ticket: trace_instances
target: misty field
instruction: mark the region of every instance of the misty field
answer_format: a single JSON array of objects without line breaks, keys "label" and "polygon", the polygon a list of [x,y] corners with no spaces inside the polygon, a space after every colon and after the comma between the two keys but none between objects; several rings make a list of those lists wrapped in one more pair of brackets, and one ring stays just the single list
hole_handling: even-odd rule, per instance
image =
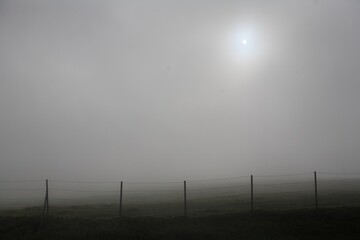
[{"label": "misty field", "polygon": [[0,239],[151,239],[309,239],[358,239],[360,224],[360,179],[352,177],[343,177],[322,178],[317,181],[318,193],[318,209],[316,209],[315,200],[314,180],[306,176],[296,176],[292,178],[287,177],[279,179],[256,179],[253,188],[253,211],[251,211],[251,186],[248,180],[231,179],[224,181],[189,181],[187,187],[186,209],[188,217],[184,217],[184,191],[182,183],[124,184],[124,193],[122,205],[122,217],[119,217],[119,196],[118,183],[101,183],[100,186],[94,183],[49,181],[49,216],[44,215],[43,222],[40,228],[41,217],[43,213],[44,191],[34,192],[40,197],[36,199],[17,193],[11,199],[20,200],[3,202],[0,211]]},{"label": "misty field", "polygon": [[[250,199],[245,195],[234,196],[229,194],[228,196],[213,196],[193,198],[187,201],[187,206],[188,216],[193,217],[221,214],[239,213],[248,212],[250,209]],[[84,204],[82,200],[78,202],[74,201],[66,203],[61,203],[54,201],[53,205],[50,205],[50,215],[54,216],[65,217],[100,218],[113,218],[118,216],[119,208],[119,203],[92,203]],[[277,194],[267,193],[263,193],[259,194],[254,198],[255,210],[267,210],[272,211],[298,209],[314,209],[314,196],[310,193],[298,193],[300,192],[290,193],[286,192]],[[179,200],[167,201],[163,201],[151,199],[143,199],[143,203],[137,201],[126,203],[123,207],[123,216],[130,217],[146,216],[165,217],[176,217],[183,216],[183,202]],[[348,192],[328,191],[321,194],[319,203],[322,208],[337,207],[360,207],[360,192]],[[36,206],[17,209],[4,209],[0,210],[0,216],[40,216],[43,210],[43,206]],[[87,201],[96,201],[94,198]]]},{"label": "misty field", "polygon": [[[212,197],[192,199],[188,201],[188,215],[194,217],[207,215],[249,212],[250,201],[243,196],[228,196],[224,197]],[[276,210],[303,209],[305,208],[310,209],[314,208],[314,201],[312,196],[308,194],[294,193],[283,193],[275,195],[269,194],[262,194],[255,198],[256,204],[254,209],[275,211]],[[70,205],[69,203],[65,205],[59,204],[50,207],[50,214],[54,216],[69,217],[98,218],[110,218],[117,217],[119,208],[118,204],[84,204],[74,202]],[[123,215],[128,217],[147,216],[166,217],[183,216],[183,202],[179,201],[169,202],[155,201],[151,201],[146,203],[129,203],[123,207]],[[360,207],[360,192],[347,193],[329,192],[323,194],[321,203],[322,207],[341,207],[345,206]],[[39,216],[42,212],[42,206],[36,207],[29,207],[21,209],[4,209],[0,210],[0,216]]]},{"label": "misty field", "polygon": [[[53,216],[61,216],[93,218],[111,218],[119,216],[120,202],[119,183],[115,182],[79,182],[49,181],[49,213]],[[251,211],[251,185],[249,179],[232,179],[188,181],[186,189],[186,210],[187,216],[196,217],[217,214],[239,213]],[[122,216],[131,217],[143,216],[166,217],[178,217],[184,215],[184,187],[182,182],[137,183],[124,183],[124,190],[121,196]],[[316,207],[316,200],[314,182],[311,175],[299,175],[271,178],[255,178],[253,186],[253,210],[271,210],[311,209]],[[19,183],[17,182],[5,187],[6,183],[2,183],[2,197],[0,203],[0,216],[38,216],[42,214],[46,190],[42,188],[43,182]],[[317,206],[323,208],[342,207],[360,207],[360,179],[352,176],[333,176],[329,178],[322,176],[317,182]]]},{"label": "misty field", "polygon": [[328,209],[310,210],[264,211],[257,210],[251,213],[223,214],[187,218],[181,217],[164,218],[160,217],[132,217],[96,219],[69,217],[59,217],[51,216],[47,218],[41,229],[39,229],[39,218],[35,216],[9,217],[0,217],[0,239],[135,239],[241,239],[358,239],[360,232],[360,208],[332,208]]},{"label": "misty field", "polygon": [[21,239],[101,239],[197,239],[285,239],[360,239],[360,0],[193,0],[119,0],[0,0],[0,240]]}]

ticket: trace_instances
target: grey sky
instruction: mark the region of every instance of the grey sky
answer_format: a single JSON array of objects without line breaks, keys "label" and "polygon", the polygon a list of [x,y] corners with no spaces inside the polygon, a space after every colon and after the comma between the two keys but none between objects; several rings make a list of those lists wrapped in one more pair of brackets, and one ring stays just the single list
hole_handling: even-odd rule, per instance
[{"label": "grey sky", "polygon": [[[78,178],[148,180],[223,177],[257,173],[303,172],[316,170],[349,172],[360,170],[360,2],[355,0],[301,1],[89,1],[82,0],[41,1],[0,0],[0,176],[4,178]],[[247,39],[248,45],[237,45],[239,36]]]}]

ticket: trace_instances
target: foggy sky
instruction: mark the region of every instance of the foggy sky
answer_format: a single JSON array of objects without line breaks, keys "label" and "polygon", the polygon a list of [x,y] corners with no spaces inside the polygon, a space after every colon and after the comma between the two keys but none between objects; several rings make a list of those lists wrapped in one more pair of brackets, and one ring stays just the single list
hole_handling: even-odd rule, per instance
[{"label": "foggy sky", "polygon": [[[360,170],[360,2],[355,0],[281,1],[210,1],[158,1],[23,0],[0,0],[0,178],[69,178],[142,180],[195,179],[256,174],[292,173],[314,171],[356,172]],[[246,38],[249,44],[240,46],[237,38]]]}]

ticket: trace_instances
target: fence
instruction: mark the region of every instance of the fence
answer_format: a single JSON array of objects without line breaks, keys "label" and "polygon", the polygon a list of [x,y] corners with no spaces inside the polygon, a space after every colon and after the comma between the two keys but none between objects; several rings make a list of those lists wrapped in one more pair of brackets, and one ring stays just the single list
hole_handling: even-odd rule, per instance
[{"label": "fence", "polygon": [[3,208],[41,206],[42,216],[48,215],[53,210],[52,215],[63,214],[64,208],[58,207],[71,206],[73,212],[89,211],[89,208],[73,207],[78,206],[101,204],[96,214],[106,216],[163,215],[165,211],[168,216],[180,215],[189,216],[222,212],[231,212],[261,209],[316,208],[320,207],[349,206],[360,205],[360,173],[343,173],[313,172],[296,174],[260,176],[252,175],[218,179],[210,179],[167,182],[137,182],[115,181],[95,181],[45,180],[0,180],[0,191],[1,195],[0,202]]}]

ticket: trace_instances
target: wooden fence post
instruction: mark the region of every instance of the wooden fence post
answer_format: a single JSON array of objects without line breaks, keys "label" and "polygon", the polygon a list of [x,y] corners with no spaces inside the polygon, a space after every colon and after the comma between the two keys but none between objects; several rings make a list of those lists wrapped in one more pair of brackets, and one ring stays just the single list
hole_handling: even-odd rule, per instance
[{"label": "wooden fence post", "polygon": [[123,190],[123,181],[121,181],[120,186],[120,195],[119,210],[119,217],[123,216],[122,215],[122,204]]},{"label": "wooden fence post", "polygon": [[186,188],[186,181],[184,181],[184,216],[187,217],[187,203]]},{"label": "wooden fence post", "polygon": [[48,184],[48,180],[47,178],[45,182],[46,184],[46,189],[44,203],[42,215],[43,218],[46,214],[47,217],[49,213],[49,197]]},{"label": "wooden fence post", "polygon": [[317,174],[315,170],[314,172],[314,179],[315,195],[315,206],[317,210],[318,208],[318,197],[317,182]]},{"label": "wooden fence post", "polygon": [[49,213],[49,194],[48,183],[48,179],[46,179],[46,214],[48,217]]},{"label": "wooden fence post", "polygon": [[47,178],[45,182],[46,184],[46,189],[44,201],[43,209],[39,225],[38,230],[39,232],[43,224],[45,216],[48,216],[49,211],[48,196],[49,195],[48,192],[48,180]]},{"label": "wooden fence post", "polygon": [[251,211],[253,211],[254,207],[253,191],[253,175],[251,175]]}]

